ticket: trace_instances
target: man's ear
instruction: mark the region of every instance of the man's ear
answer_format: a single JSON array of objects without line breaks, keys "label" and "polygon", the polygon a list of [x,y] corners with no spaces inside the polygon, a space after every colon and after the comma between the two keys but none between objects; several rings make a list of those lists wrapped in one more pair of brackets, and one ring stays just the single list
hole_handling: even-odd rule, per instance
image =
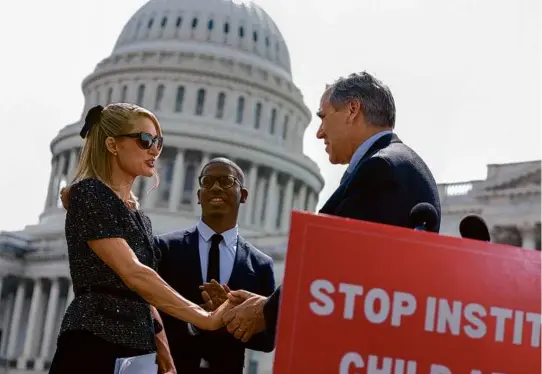
[{"label": "man's ear", "polygon": [[197,204],[200,204],[200,191],[202,190],[198,189],[197,192]]},{"label": "man's ear", "polygon": [[347,104],[348,112],[348,122],[351,123],[355,121],[353,120],[361,114],[362,115],[363,115],[363,111],[361,105],[361,103],[357,100],[349,100],[351,101]]},{"label": "man's ear", "polygon": [[241,194],[240,203],[245,203],[247,201],[248,197],[248,190],[245,188],[241,188]]}]

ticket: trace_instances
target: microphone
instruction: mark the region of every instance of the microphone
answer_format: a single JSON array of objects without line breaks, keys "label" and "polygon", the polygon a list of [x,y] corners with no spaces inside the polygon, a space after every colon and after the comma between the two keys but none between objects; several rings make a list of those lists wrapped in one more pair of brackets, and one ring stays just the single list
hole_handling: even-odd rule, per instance
[{"label": "microphone", "polygon": [[413,207],[410,213],[410,224],[413,229],[417,231],[436,231],[438,216],[437,212],[435,208],[431,203],[423,202],[419,203]]},{"label": "microphone", "polygon": [[485,222],[481,216],[474,214],[469,214],[462,219],[459,226],[459,230],[462,238],[465,238],[490,242],[490,236],[488,228]]}]

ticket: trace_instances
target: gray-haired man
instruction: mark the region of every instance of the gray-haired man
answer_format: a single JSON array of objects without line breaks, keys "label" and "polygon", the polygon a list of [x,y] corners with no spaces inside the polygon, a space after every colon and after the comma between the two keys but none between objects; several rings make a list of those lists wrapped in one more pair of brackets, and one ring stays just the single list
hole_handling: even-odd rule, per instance
[{"label": "gray-haired man", "polygon": [[[424,202],[433,205],[437,212],[437,224],[427,230],[439,232],[441,211],[437,186],[432,174],[423,160],[394,134],[395,120],[395,104],[390,89],[380,81],[366,72],[352,74],[345,78],[341,78],[326,88],[321,98],[320,106],[317,115],[321,120],[316,136],[324,141],[331,164],[348,164],[348,167],[338,187],[321,209],[319,213],[403,227],[410,227],[410,213],[413,207],[419,203]],[[279,309],[281,287],[267,299],[244,291],[232,291],[231,298],[246,301],[225,314],[224,321],[230,331],[240,329],[246,333],[235,336],[245,341],[253,334],[264,329],[273,332],[276,326]]]}]

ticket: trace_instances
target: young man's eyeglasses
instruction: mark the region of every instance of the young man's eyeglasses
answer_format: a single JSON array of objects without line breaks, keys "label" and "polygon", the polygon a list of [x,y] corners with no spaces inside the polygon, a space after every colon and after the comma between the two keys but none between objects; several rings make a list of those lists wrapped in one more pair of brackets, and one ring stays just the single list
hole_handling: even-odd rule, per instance
[{"label": "young man's eyeglasses", "polygon": [[218,182],[221,188],[228,189],[232,187],[236,184],[242,186],[239,180],[232,176],[217,176],[203,175],[199,177],[199,181],[200,187],[207,188],[211,188]]},{"label": "young man's eyeglasses", "polygon": [[154,137],[150,134],[145,132],[137,132],[139,133],[123,134],[117,136],[120,137],[124,137],[136,139],[138,144],[140,148],[147,150],[151,148],[155,143],[158,150],[161,150],[163,145],[163,136],[158,136]]}]

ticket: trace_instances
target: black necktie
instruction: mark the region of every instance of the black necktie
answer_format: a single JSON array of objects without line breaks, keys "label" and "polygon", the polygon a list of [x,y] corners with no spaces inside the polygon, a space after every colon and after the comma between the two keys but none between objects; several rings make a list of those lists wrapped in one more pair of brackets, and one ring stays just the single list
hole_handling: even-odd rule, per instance
[{"label": "black necktie", "polygon": [[207,282],[209,282],[213,279],[220,283],[220,275],[219,244],[223,239],[222,235],[214,234],[211,239],[211,247],[209,253],[208,259],[207,276]]}]

